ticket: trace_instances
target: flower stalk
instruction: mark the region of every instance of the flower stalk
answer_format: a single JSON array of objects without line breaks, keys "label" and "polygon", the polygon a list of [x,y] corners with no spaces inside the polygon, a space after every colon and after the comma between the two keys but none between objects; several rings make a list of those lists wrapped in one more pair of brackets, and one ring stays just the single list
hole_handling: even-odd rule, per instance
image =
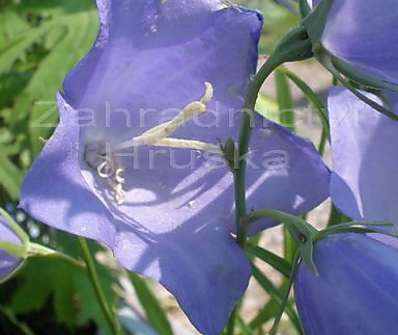
[{"label": "flower stalk", "polygon": [[95,265],[94,260],[89,249],[87,241],[83,238],[79,236],[79,241],[82,253],[83,258],[87,268],[89,278],[91,282],[93,287],[102,311],[106,321],[110,329],[114,335],[123,335],[122,330],[117,318],[108,304],[103,290],[100,283],[98,274]]},{"label": "flower stalk", "polygon": [[281,41],[273,53],[262,66],[253,79],[250,84],[243,108],[243,115],[239,139],[239,148],[238,148],[240,160],[238,169],[234,170],[235,184],[236,220],[237,228],[237,240],[238,244],[244,247],[246,236],[245,227],[241,225],[241,219],[247,215],[246,202],[246,193],[245,195],[246,185],[245,178],[247,165],[245,157],[247,156],[253,127],[256,102],[261,88],[266,79],[271,75],[274,70],[284,63],[294,61],[307,59],[313,57],[312,49],[312,45],[306,32],[304,27],[298,27],[287,34]]},{"label": "flower stalk", "polygon": [[[247,164],[246,159],[249,149],[250,141],[254,124],[255,107],[260,90],[263,84],[270,75],[281,65],[287,62],[303,60],[313,57],[312,44],[304,27],[299,27],[289,32],[281,41],[272,54],[262,66],[250,83],[243,108],[243,113],[239,139],[238,153],[239,161],[238,168],[233,170],[234,177],[235,197],[236,219],[237,235],[236,240],[239,245],[244,250],[247,236],[246,225],[242,223],[242,219],[247,216],[246,193],[246,172]],[[234,332],[234,328],[236,316],[239,309],[239,303],[235,308],[231,316],[227,329],[227,334],[232,335]]]}]

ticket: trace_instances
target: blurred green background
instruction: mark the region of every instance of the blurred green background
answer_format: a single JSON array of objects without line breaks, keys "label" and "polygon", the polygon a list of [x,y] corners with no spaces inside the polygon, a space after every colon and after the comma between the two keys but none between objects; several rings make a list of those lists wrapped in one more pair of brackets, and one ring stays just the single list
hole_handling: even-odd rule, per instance
[{"label": "blurred green background", "polygon": [[[98,20],[93,0],[0,0],[0,206],[11,212],[30,234],[34,240],[54,246],[73,255],[77,253],[78,248],[74,239],[64,234],[58,233],[37,224],[16,209],[22,179],[44,142],[50,135],[57,120],[57,116],[54,103],[54,96],[67,72],[82,58],[92,45],[98,29]],[[0,287],[0,335],[65,334],[95,334],[97,327],[106,330],[95,296],[85,275],[67,264],[45,260],[36,260],[30,262],[15,279]],[[240,3],[261,11],[265,16],[265,28],[260,48],[261,53],[269,53],[278,39],[297,22],[297,18],[291,13],[271,0],[239,0]],[[101,278],[106,289],[107,299],[111,301],[119,298],[112,289],[120,273],[108,273],[105,268],[100,267]],[[161,335],[169,335],[166,327],[160,322]],[[49,125],[45,127],[35,127],[38,122]]]}]

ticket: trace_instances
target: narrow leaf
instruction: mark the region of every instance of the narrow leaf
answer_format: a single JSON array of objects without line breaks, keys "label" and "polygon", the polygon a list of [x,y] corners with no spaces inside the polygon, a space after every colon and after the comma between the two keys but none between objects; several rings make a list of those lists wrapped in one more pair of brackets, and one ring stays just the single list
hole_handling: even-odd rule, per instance
[{"label": "narrow leaf", "polygon": [[248,253],[257,257],[277,270],[284,275],[284,276],[289,277],[291,272],[291,265],[286,260],[271,252],[258,246],[253,245],[248,243],[246,249]]},{"label": "narrow leaf", "polygon": [[132,283],[134,287],[139,300],[146,313],[146,317],[153,328],[161,335],[173,335],[173,331],[165,313],[157,299],[148,286],[144,280],[136,274],[130,272],[130,278]]}]

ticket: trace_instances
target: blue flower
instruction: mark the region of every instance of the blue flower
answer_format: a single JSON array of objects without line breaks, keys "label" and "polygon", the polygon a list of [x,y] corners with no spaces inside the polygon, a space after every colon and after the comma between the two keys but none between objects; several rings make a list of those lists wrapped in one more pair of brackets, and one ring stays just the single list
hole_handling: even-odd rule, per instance
[{"label": "blue flower", "polygon": [[[8,253],[0,248],[0,283],[6,280],[16,272],[22,263],[22,260]],[[5,243],[12,245],[22,245],[21,240],[17,234],[11,229],[9,224],[7,220],[0,214],[0,244]]]},{"label": "blue flower", "polygon": [[[398,123],[379,113],[357,98],[347,90],[335,88],[331,93],[329,97],[328,107],[330,112],[331,140],[333,167],[331,182],[331,197],[336,206],[344,213],[355,220],[384,221],[398,224],[398,209],[396,202],[398,195],[398,153],[396,149],[398,144]],[[393,111],[397,110],[397,96],[390,94],[389,101]],[[383,103],[377,98],[369,94],[368,96],[379,103]]]},{"label": "blue flower", "polygon": [[398,309],[398,262],[398,249],[386,245],[366,236],[359,234],[336,234],[316,243],[314,250],[314,259],[319,272],[319,277],[309,270],[305,264],[300,265],[295,281],[295,296],[300,317],[306,335],[367,335],[390,334],[398,327],[397,313]]},{"label": "blue flower", "polygon": [[[322,36],[321,42],[324,48],[335,56],[344,61],[357,70],[376,79],[389,82],[389,83],[398,84],[398,56],[396,51],[396,47],[398,43],[398,34],[394,33],[398,30],[398,3],[394,0],[386,0],[382,1],[374,0],[334,0],[332,7],[327,18],[325,29]],[[319,4],[320,0],[309,0],[309,3],[315,5]]]},{"label": "blue flower", "polygon": [[[258,13],[235,7],[226,7],[214,0],[135,0],[98,0],[101,29],[94,47],[65,79],[63,90],[57,97],[60,123],[25,179],[22,191],[21,207],[39,221],[67,232],[97,240],[111,248],[119,262],[128,270],[140,273],[159,282],[173,294],[194,325],[205,335],[215,335],[221,332],[234,305],[246,289],[251,274],[248,260],[231,235],[234,218],[233,176],[221,154],[220,143],[237,136],[240,114],[248,82],[257,65],[257,46],[262,26],[262,18]],[[301,214],[316,206],[328,196],[329,172],[311,144],[258,115],[254,141],[249,155],[248,202],[251,209],[270,207]],[[265,221],[263,227],[274,225],[275,221]]]}]

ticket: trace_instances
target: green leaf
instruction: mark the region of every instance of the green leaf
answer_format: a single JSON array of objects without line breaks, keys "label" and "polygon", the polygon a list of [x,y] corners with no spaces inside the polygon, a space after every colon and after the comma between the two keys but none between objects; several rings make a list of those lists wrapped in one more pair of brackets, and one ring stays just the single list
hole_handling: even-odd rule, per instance
[{"label": "green leaf", "polygon": [[277,99],[279,110],[279,119],[280,123],[289,129],[293,131],[295,130],[295,110],[294,112],[295,105],[293,100],[291,91],[286,75],[281,71],[277,69],[275,72],[275,81],[276,87]]},{"label": "green leaf", "polygon": [[[81,272],[74,274],[73,281],[75,291],[80,303],[80,309],[78,315],[78,321],[80,325],[82,325],[92,320],[98,325],[101,330],[101,334],[108,335],[113,335],[110,331],[107,323],[103,316],[98,300],[93,288],[92,284],[85,273]],[[106,299],[110,306],[115,306],[116,296],[112,289],[113,281],[108,271],[101,267],[97,266],[100,276],[100,282],[106,297]]]},{"label": "green leaf", "polygon": [[53,27],[54,22],[51,22],[42,24],[40,27],[35,28],[31,28],[19,36],[14,39],[6,45],[0,49],[0,73],[2,73],[10,70],[15,61],[24,55],[27,48],[37,41],[47,32]]},{"label": "green leaf", "polygon": [[280,68],[286,75],[302,92],[319,117],[322,125],[322,132],[320,141],[318,146],[318,150],[322,156],[325,149],[326,142],[330,139],[330,127],[328,117],[327,108],[317,94],[300,78],[292,72],[285,68]]},{"label": "green leaf", "polygon": [[272,98],[261,93],[258,96],[256,103],[255,110],[261,115],[276,122],[277,122],[279,118],[278,105],[276,101]]},{"label": "green leaf", "polygon": [[[280,307],[284,300],[284,294],[277,288],[274,285],[256,266],[252,267],[254,277],[260,285],[271,297],[273,299],[277,302]],[[292,304],[289,302],[286,307],[286,313],[294,326],[298,331],[300,328],[300,322],[296,312]]]},{"label": "green leaf", "polygon": [[[284,311],[288,308],[289,304],[289,297],[294,281],[300,262],[300,254],[297,252],[294,257],[293,262],[292,273],[291,271],[290,277],[287,283],[283,293],[281,305],[279,311],[275,317],[273,325],[271,330],[270,331],[270,335],[275,335],[283,315]],[[301,334],[303,334],[303,331],[301,327],[301,323],[299,321],[298,324],[294,324],[296,327],[297,331]]]},{"label": "green leaf", "polygon": [[[279,111],[279,121],[282,125],[286,127],[292,131],[295,131],[295,104],[293,100],[290,86],[286,76],[283,72],[277,69],[275,73],[275,79],[277,99]],[[284,251],[286,258],[291,261],[293,259],[296,248],[296,246],[292,238],[285,227],[283,228],[284,242]]]},{"label": "green leaf", "polygon": [[160,304],[147,285],[144,279],[133,273],[130,273],[130,278],[140,302],[145,311],[147,319],[152,327],[161,335],[173,335],[173,331],[165,313],[164,312]]},{"label": "green leaf", "polygon": [[8,44],[18,36],[27,31],[30,27],[26,21],[9,8],[3,10],[0,13],[0,23],[1,21],[0,28],[0,50],[4,46]]},{"label": "green leaf", "polygon": [[66,28],[65,35],[40,64],[40,66],[34,74],[21,99],[16,106],[16,110],[30,110],[29,118],[30,122],[29,132],[31,145],[34,155],[38,153],[42,145],[40,138],[47,138],[52,128],[56,125],[57,117],[55,102],[54,101],[56,93],[60,88],[63,80],[68,71],[86,54],[92,43],[98,28],[98,20],[94,11],[88,11],[64,17],[63,22]]},{"label": "green leaf", "polygon": [[[29,261],[21,272],[19,277],[20,281],[20,285],[13,293],[10,306],[16,314],[24,314],[41,309],[50,296],[52,291],[52,283],[49,279],[46,266],[40,268],[37,266],[43,262]],[[36,275],[40,272],[40,276]]]},{"label": "green leaf", "polygon": [[289,277],[291,272],[291,265],[286,260],[271,252],[258,246],[253,245],[251,244],[247,244],[246,250],[249,254],[253,255],[268,264],[281,273],[286,277]]},{"label": "green leaf", "polygon": [[[30,258],[17,277],[17,287],[12,293],[10,306],[17,315],[40,311],[51,298],[54,308],[57,321],[66,324],[70,329],[74,328],[78,325],[83,325],[90,321],[94,321],[101,330],[102,334],[111,335],[107,330],[107,324],[104,319],[94,291],[85,271],[62,260],[50,258]],[[116,299],[116,295],[113,290],[115,280],[110,272],[99,264],[97,268],[107,301],[114,305]],[[68,244],[71,238],[66,238]]]},{"label": "green leaf", "polygon": [[323,127],[327,131],[327,135],[329,138],[330,128],[326,106],[316,93],[300,78],[295,74],[286,68],[282,68],[278,70],[283,72],[299,89],[300,89],[319,117]]},{"label": "green leaf", "polygon": [[258,313],[255,318],[251,321],[249,325],[252,329],[256,329],[259,328],[270,320],[275,317],[275,316],[278,312],[280,308],[280,304],[274,299],[271,299]]},{"label": "green leaf", "polygon": [[253,330],[248,326],[242,318],[243,317],[238,316],[237,320],[237,324],[242,334],[243,335],[251,335],[253,334]]},{"label": "green leaf", "polygon": [[0,146],[0,184],[9,194],[12,199],[18,199],[20,191],[20,185],[22,181],[23,175],[22,171],[5,155],[2,146]]}]

